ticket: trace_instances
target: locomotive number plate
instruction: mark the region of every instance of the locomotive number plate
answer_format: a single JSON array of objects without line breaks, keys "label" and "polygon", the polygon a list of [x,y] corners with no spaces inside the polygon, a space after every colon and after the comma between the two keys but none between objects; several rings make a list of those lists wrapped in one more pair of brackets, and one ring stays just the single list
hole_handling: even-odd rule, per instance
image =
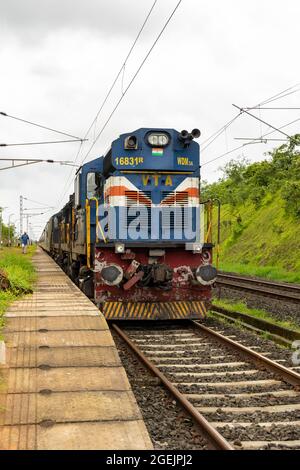
[{"label": "locomotive number plate", "polygon": [[115,160],[116,165],[125,166],[137,166],[143,163],[144,162],[144,158],[142,157],[116,157]]}]

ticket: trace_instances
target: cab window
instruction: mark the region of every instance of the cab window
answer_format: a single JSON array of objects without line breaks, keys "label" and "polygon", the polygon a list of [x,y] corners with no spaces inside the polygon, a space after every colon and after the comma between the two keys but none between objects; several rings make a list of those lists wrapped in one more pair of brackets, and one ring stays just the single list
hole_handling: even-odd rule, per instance
[{"label": "cab window", "polygon": [[80,179],[79,181],[80,176],[79,173],[76,177],[75,182],[75,186],[74,190],[75,194],[75,207],[78,207],[80,203]]},{"label": "cab window", "polygon": [[93,197],[99,197],[101,193],[102,187],[102,179],[100,175],[97,173],[91,172],[87,174],[87,198],[89,199]]}]

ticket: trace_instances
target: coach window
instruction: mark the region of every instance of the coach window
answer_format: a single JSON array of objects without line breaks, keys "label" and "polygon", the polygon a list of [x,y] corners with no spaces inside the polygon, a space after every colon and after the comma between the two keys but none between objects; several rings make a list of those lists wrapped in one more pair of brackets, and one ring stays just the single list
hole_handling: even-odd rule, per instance
[{"label": "coach window", "polygon": [[87,198],[89,199],[95,197],[99,197],[101,192],[102,180],[99,174],[92,172],[91,172],[87,174]]}]

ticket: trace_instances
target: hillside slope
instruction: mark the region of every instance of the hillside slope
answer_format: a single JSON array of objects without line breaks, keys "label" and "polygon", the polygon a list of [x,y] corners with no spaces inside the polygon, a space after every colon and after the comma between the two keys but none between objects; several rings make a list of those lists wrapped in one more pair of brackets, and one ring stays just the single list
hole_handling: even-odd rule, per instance
[{"label": "hillside slope", "polygon": [[271,159],[256,163],[240,162],[232,161],[224,167],[224,177],[217,182],[210,185],[205,184],[202,192],[203,198],[209,198],[218,197],[221,202],[221,235],[220,268],[227,271],[249,274],[294,282],[300,282],[300,156],[295,145],[290,144],[281,146],[270,154]]},{"label": "hillside slope", "polygon": [[221,213],[221,239],[220,268],[224,270],[267,277],[295,282],[300,282],[300,231],[293,217],[286,214],[283,201],[279,194],[266,196],[261,207],[257,208],[252,204],[232,208],[229,204],[224,204]]}]

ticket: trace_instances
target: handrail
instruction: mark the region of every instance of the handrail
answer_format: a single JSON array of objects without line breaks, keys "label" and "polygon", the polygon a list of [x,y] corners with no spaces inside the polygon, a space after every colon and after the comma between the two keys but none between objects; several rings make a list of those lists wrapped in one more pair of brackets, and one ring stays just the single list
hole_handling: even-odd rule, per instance
[{"label": "handrail", "polygon": [[215,198],[211,201],[216,201],[218,206],[218,210],[217,235],[216,254],[216,267],[218,270],[219,266],[220,252],[221,233],[221,201],[217,198]]},{"label": "handrail", "polygon": [[91,266],[90,259],[91,251],[90,232],[90,206],[89,199],[86,199],[85,205],[86,215],[86,247],[87,263],[87,267],[90,268]]},{"label": "handrail", "polygon": [[216,268],[219,269],[220,251],[220,242],[221,236],[220,232],[221,222],[221,201],[217,198],[212,198],[214,199],[209,199],[205,201],[200,202],[200,205],[204,205],[207,211],[207,230],[204,239],[205,243],[210,242],[212,243],[212,239],[213,217],[213,212],[212,210],[215,203],[218,205],[217,212],[217,230],[216,253]]},{"label": "handrail", "polygon": [[104,242],[105,243],[107,243],[107,240],[104,233],[100,222],[98,222],[98,199],[96,197],[92,197],[88,199],[91,200],[95,200],[96,204],[96,242],[100,241],[99,240],[97,230],[99,224],[99,229]]},{"label": "handrail", "polygon": [[90,260],[91,252],[91,233],[90,229],[91,221],[91,210],[90,201],[94,200],[96,205],[96,241],[97,243],[99,239],[97,230],[98,224],[104,242],[107,243],[107,241],[100,223],[99,224],[98,222],[98,199],[95,197],[90,197],[92,198],[87,198],[85,202],[86,216],[86,236],[87,258],[87,267],[90,268],[91,266]]},{"label": "handrail", "polygon": [[98,199],[96,197],[92,197],[87,200],[89,201],[94,200],[96,204],[96,242],[98,242],[97,227],[97,223],[98,207]]}]

